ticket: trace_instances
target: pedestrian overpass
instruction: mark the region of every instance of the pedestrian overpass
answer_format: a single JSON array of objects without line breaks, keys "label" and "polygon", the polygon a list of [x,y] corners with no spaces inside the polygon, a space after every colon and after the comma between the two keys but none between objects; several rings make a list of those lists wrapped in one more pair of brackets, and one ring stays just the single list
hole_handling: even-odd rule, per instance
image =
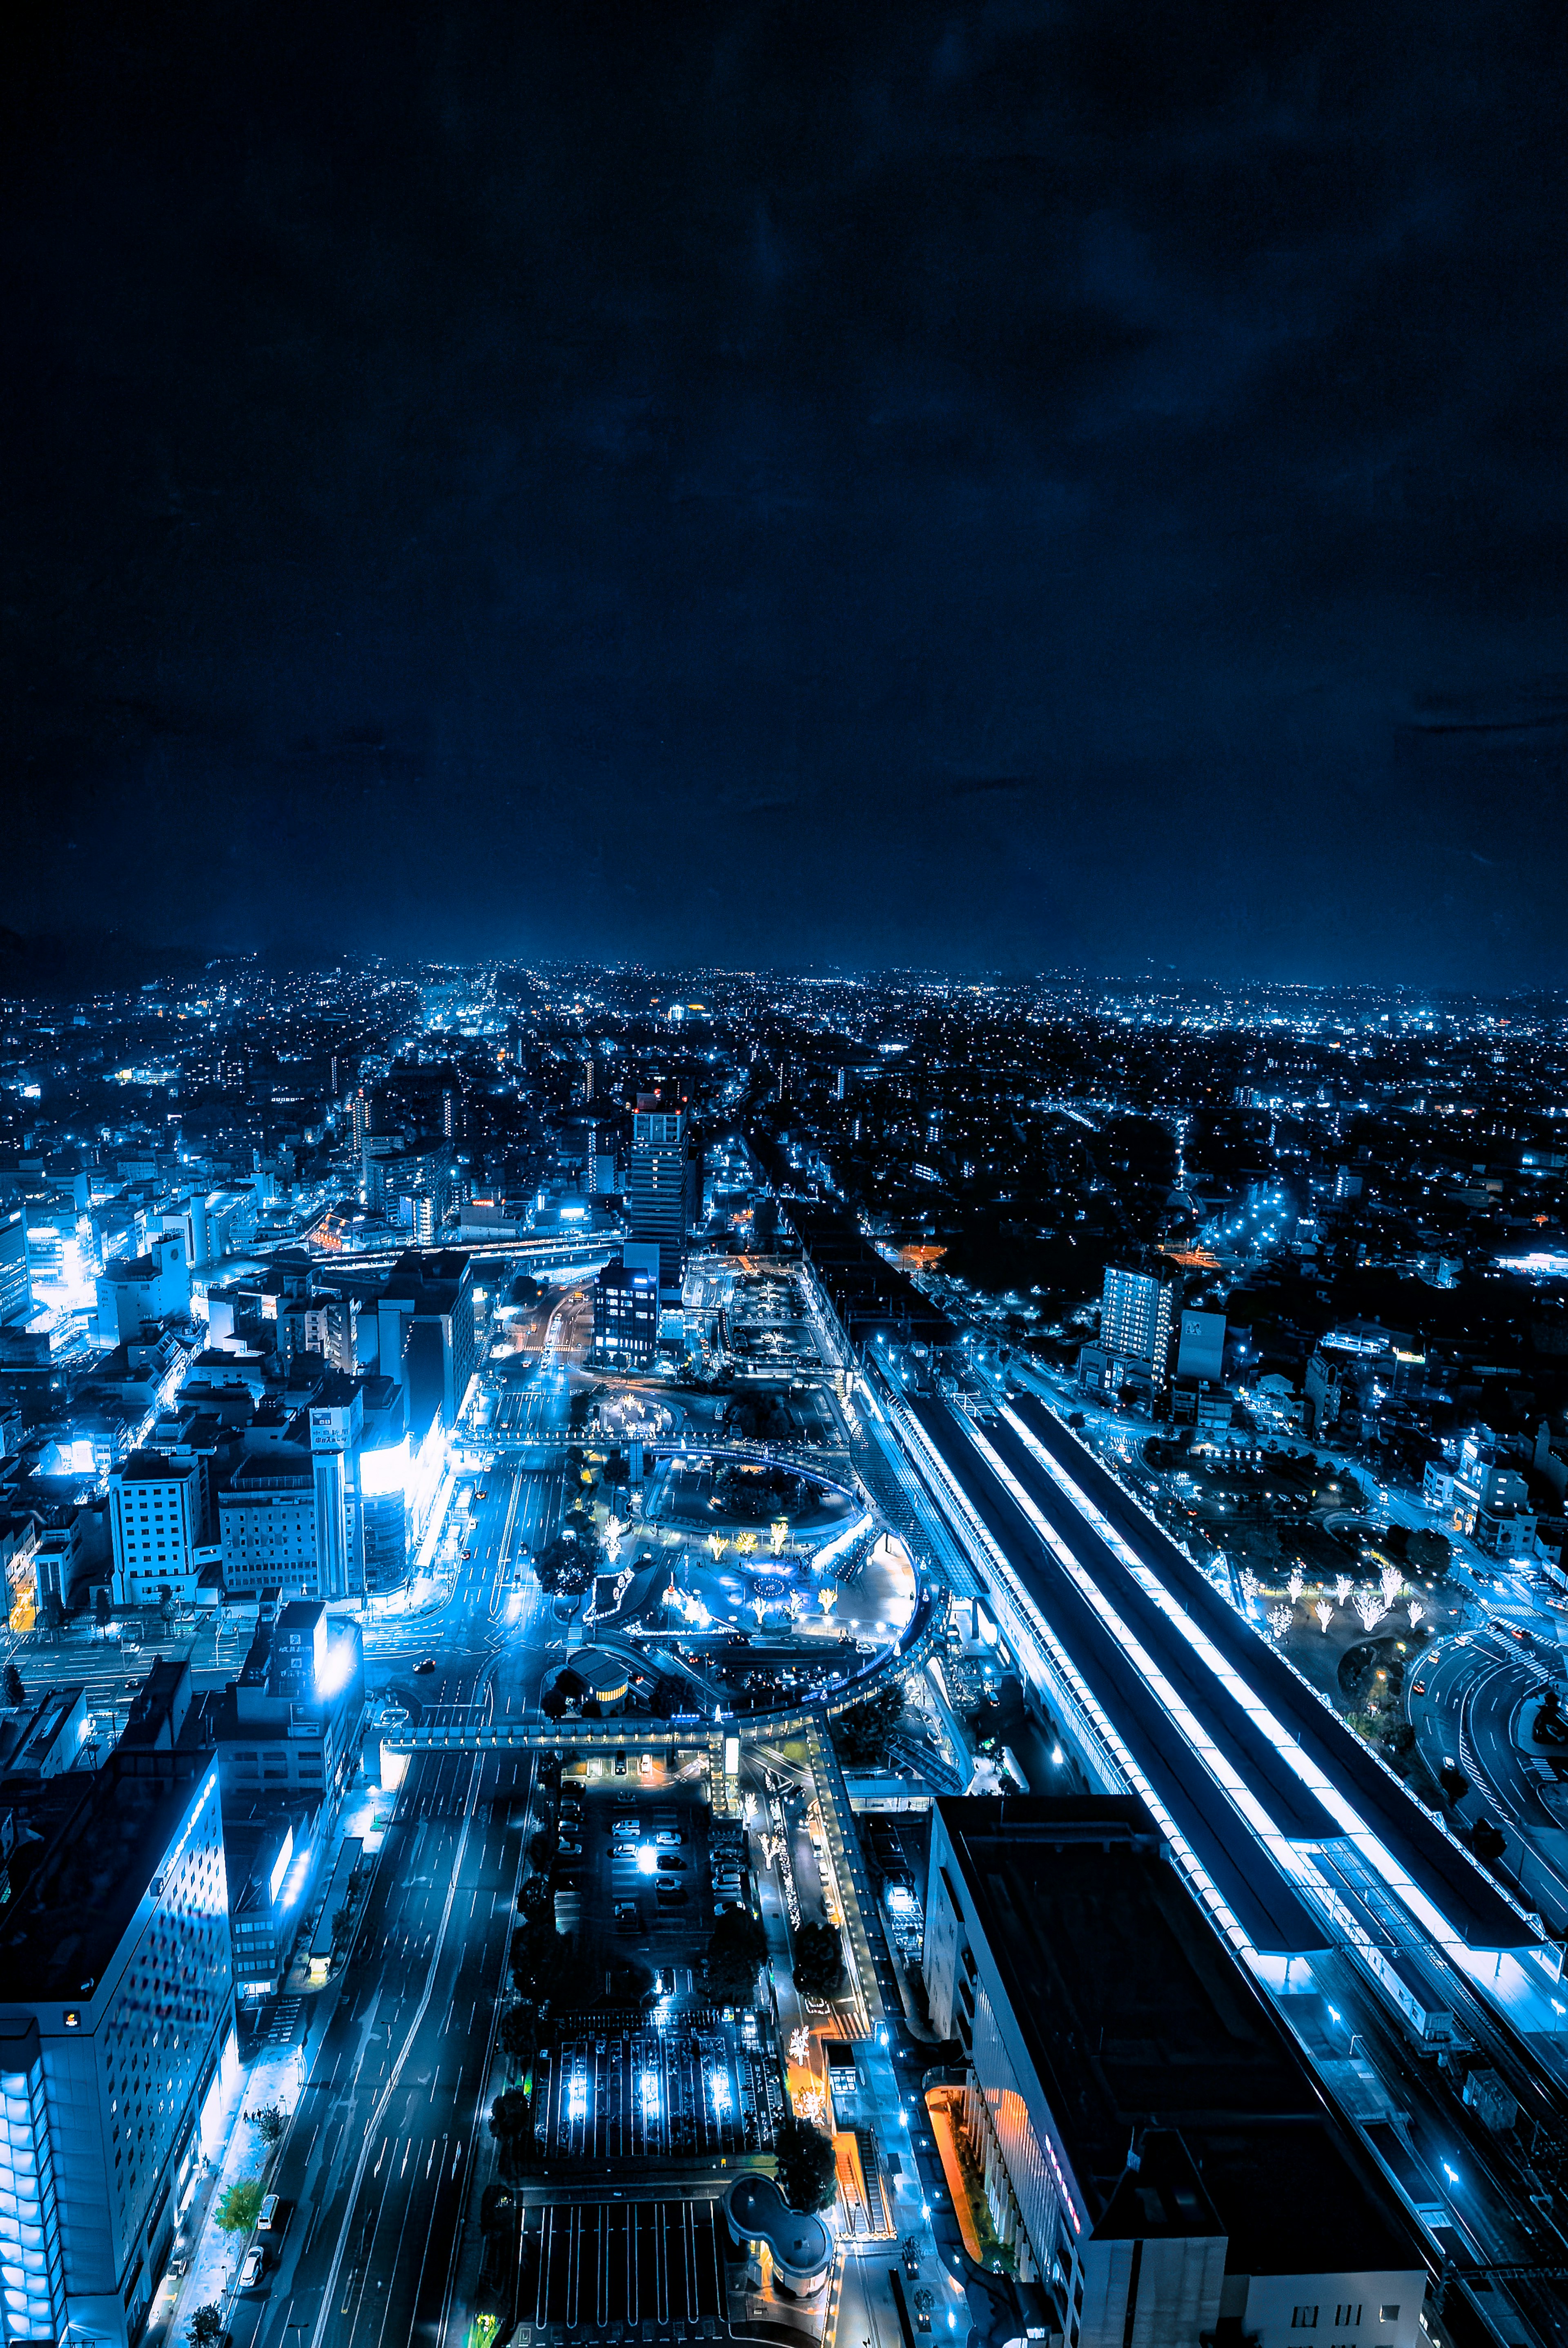
[{"label": "pedestrian overpass", "polygon": [[544,1749],[568,1756],[622,1756],[658,1746],[706,1755],[718,1808],[721,1790],[737,1777],[741,1745],[825,1731],[829,1720],[923,1670],[946,1633],[950,1601],[945,1588],[923,1591],[907,1630],[895,1647],[861,1671],[807,1699],[775,1707],[723,1714],[711,1722],[692,1715],[664,1720],[639,1714],[589,1719],[441,1719],[380,1727],[383,1788],[392,1790],[402,1782],[409,1757],[418,1753],[518,1754]]}]

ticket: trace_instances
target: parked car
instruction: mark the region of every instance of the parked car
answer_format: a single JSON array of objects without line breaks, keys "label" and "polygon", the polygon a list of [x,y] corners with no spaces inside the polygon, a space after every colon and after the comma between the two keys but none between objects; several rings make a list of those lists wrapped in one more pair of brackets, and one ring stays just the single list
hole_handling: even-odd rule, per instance
[{"label": "parked car", "polygon": [[675,1849],[682,1845],[684,1840],[683,1833],[674,1829],[666,1828],[657,1830],[654,1836],[654,1841],[660,1849]]},{"label": "parked car", "polygon": [[238,2288],[248,2291],[255,2289],[261,2283],[265,2263],[265,2253],[260,2245],[252,2247],[247,2253],[241,2267]]}]

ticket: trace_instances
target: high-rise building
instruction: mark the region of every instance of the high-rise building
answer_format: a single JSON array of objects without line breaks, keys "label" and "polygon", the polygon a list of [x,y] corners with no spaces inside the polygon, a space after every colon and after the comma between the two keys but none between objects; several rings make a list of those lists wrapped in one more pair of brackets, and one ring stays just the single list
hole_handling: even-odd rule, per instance
[{"label": "high-rise building", "polygon": [[592,1344],[595,1358],[607,1366],[632,1370],[647,1367],[657,1351],[660,1315],[657,1279],[647,1271],[622,1264],[610,1264],[600,1272],[593,1289],[594,1328]]},{"label": "high-rise building", "polygon": [[299,1445],[278,1444],[247,1453],[218,1499],[222,1586],[231,1594],[251,1594],[275,1588],[289,1597],[313,1599],[319,1595],[316,1537],[317,1483],[315,1457]]},{"label": "high-rise building", "polygon": [[660,1252],[660,1288],[661,1296],[674,1296],[680,1292],[687,1233],[692,1220],[693,1168],[684,1109],[654,1092],[637,1096],[630,1167],[630,1228],[635,1240],[657,1243]]},{"label": "high-rise building", "polygon": [[378,1354],[380,1373],[405,1387],[407,1395],[409,1429],[415,1446],[423,1441],[438,1410],[449,1436],[455,1428],[477,1365],[471,1256],[457,1249],[426,1251],[411,1248],[396,1260],[378,1303]]},{"label": "high-rise building", "polygon": [[360,1448],[365,1422],[361,1385],[337,1374],[327,1380],[310,1406],[309,1419],[314,1484],[317,1595],[325,1600],[361,1595],[364,1587],[364,1538],[360,1494]]},{"label": "high-rise building", "polygon": [[128,1606],[155,1604],[166,1584],[183,1603],[194,1604],[197,1572],[194,1552],[202,1537],[206,1485],[205,1462],[191,1457],[179,1458],[150,1451],[138,1451],[110,1474],[108,1498],[116,1603]]},{"label": "high-rise building", "polygon": [[1122,1364],[1143,1365],[1155,1388],[1164,1384],[1171,1342],[1175,1291],[1173,1282],[1156,1274],[1107,1266],[1103,1277],[1100,1346]]},{"label": "high-rise building", "polygon": [[220,2107],[237,2074],[227,1884],[216,1758],[174,1726],[161,1746],[117,1752],[100,1773],[65,1771],[19,1797],[23,1826],[39,1845],[26,1880],[0,1913],[0,2301],[5,2340],[89,2340],[120,2348],[138,2339],[204,2156],[218,2153]]},{"label": "high-rise building", "polygon": [[26,1211],[18,1208],[0,1211],[0,1325],[28,1320],[34,1311]]}]

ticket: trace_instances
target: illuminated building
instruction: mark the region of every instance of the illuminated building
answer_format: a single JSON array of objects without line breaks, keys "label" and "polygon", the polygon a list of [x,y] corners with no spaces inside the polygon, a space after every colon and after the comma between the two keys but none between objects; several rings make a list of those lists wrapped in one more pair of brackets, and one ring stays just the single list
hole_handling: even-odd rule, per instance
[{"label": "illuminated building", "polygon": [[5,2133],[0,2147],[0,2282],[6,2339],[54,2341],[70,2334],[121,2347],[138,2338],[180,2214],[195,2186],[202,2155],[217,2153],[219,2108],[237,2070],[226,1872],[216,1761],[180,1735],[162,1748],[116,1754],[97,1775],[71,1771],[43,1783],[18,1806],[43,1849],[22,1889],[0,1914],[0,2064]]},{"label": "illuminated building", "polygon": [[296,1597],[313,1598],[319,1594],[316,1542],[316,1478],[314,1455],[299,1445],[283,1444],[247,1452],[217,1501],[223,1588],[231,1595],[250,1594],[276,1588]]},{"label": "illuminated building", "polygon": [[110,1261],[96,1282],[99,1336],[107,1344],[119,1344],[138,1338],[142,1326],[189,1313],[190,1295],[190,1269],[186,1261],[183,1240],[178,1232],[169,1231],[150,1235],[147,1253],[133,1259]]},{"label": "illuminated building", "polygon": [[359,1385],[335,1374],[327,1380],[310,1406],[309,1423],[314,1488],[316,1595],[334,1599],[361,1594],[364,1587],[363,1521],[360,1497],[360,1447],[364,1423],[364,1395]]},{"label": "illuminated building", "polygon": [[116,1602],[122,1605],[156,1604],[165,1584],[181,1602],[194,1603],[197,1570],[193,1551],[202,1534],[206,1464],[193,1457],[175,1458],[151,1450],[133,1453],[109,1478],[109,1513]]},{"label": "illuminated building", "polygon": [[26,1222],[22,1209],[0,1210],[0,1325],[27,1321],[32,1315],[33,1306]]},{"label": "illuminated building", "polygon": [[1051,2302],[1046,2325],[1078,2348],[1123,2348],[1128,2340],[1211,2340],[1219,2348],[1290,2348],[1304,2327],[1345,2348],[1418,2348],[1426,2272],[1417,2244],[1368,2157],[1334,2121],[1266,1999],[1194,1903],[1146,1809],[1133,1797],[938,1799],[933,1813],[923,1967],[934,2029],[960,2042],[966,2058],[963,2083],[932,2088],[927,2103],[956,2205],[966,2193],[958,2151],[981,2178],[989,2219],[1020,2277]]},{"label": "illuminated building", "polygon": [[243,1667],[211,1712],[226,1799],[272,1792],[323,1801],[340,1790],[354,1765],[354,1748],[364,1704],[362,1632],[354,1621],[329,1615],[320,1601],[293,1601],[272,1616],[266,1604]]},{"label": "illuminated building", "polygon": [[424,1437],[438,1412],[448,1436],[456,1426],[477,1366],[471,1257],[460,1250],[427,1251],[409,1250],[397,1259],[377,1303],[379,1370],[406,1391],[409,1429],[416,1443]]},{"label": "illuminated building", "polygon": [[694,1168],[689,1145],[685,1110],[664,1104],[657,1092],[637,1096],[630,1163],[630,1209],[632,1235],[636,1241],[658,1244],[660,1260],[659,1285],[661,1295],[679,1293],[688,1228],[692,1220]]},{"label": "illuminated building", "polygon": [[1131,1386],[1153,1393],[1164,1387],[1168,1368],[1176,1288],[1173,1281],[1156,1274],[1109,1266],[1104,1271],[1100,1333],[1096,1344],[1081,1350],[1078,1373],[1082,1385],[1113,1397]]},{"label": "illuminated building", "polygon": [[626,1370],[644,1368],[651,1362],[657,1350],[660,1315],[657,1279],[648,1272],[623,1264],[610,1264],[600,1270],[593,1288],[594,1329],[592,1344],[595,1359],[606,1366]]}]

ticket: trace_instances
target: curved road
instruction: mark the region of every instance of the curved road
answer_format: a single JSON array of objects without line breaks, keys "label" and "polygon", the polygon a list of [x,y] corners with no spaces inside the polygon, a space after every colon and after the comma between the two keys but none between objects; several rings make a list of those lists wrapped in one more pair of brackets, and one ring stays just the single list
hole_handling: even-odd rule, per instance
[{"label": "curved road", "polygon": [[1423,1757],[1434,1776],[1448,1760],[1457,1761],[1472,1787],[1459,1807],[1468,1824],[1489,1816],[1509,1838],[1502,1864],[1517,1879],[1526,1897],[1555,1928],[1568,1930],[1568,1834],[1542,1797],[1543,1787],[1515,1741],[1521,1711],[1527,1699],[1539,1694],[1550,1675],[1530,1650],[1498,1631],[1465,1633],[1428,1651],[1407,1684],[1407,1706]]}]

